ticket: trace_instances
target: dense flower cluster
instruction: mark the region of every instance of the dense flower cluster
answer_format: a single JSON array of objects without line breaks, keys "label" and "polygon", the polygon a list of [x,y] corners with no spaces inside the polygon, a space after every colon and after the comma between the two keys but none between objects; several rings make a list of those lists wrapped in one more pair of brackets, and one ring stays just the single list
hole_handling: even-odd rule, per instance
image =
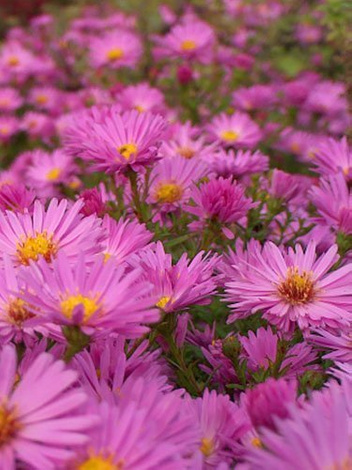
[{"label": "dense flower cluster", "polygon": [[108,2],[64,10],[64,25],[54,12],[32,18],[28,25],[8,28],[0,49],[0,470],[190,470],[347,470],[352,468],[352,150],[348,138],[350,119],[346,86],[335,71],[336,44],[329,41],[327,0],[309,2],[228,0],[199,2],[187,1],[144,2],[140,12],[131,0],[130,12],[119,11]]}]

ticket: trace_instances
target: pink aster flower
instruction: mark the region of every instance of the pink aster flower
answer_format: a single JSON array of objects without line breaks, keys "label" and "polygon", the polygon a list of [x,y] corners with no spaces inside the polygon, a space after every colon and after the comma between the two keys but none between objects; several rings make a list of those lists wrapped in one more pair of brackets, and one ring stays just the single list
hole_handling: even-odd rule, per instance
[{"label": "pink aster flower", "polygon": [[349,288],[352,274],[352,265],[347,265],[329,273],[329,271],[338,259],[337,246],[333,245],[326,253],[317,258],[316,253],[315,243],[311,242],[304,252],[300,245],[296,245],[295,249],[282,250],[271,242],[267,242],[261,251],[257,249],[252,258],[252,264],[246,268],[245,275],[241,275],[241,264],[233,268],[238,270],[238,277],[235,281],[227,283],[227,300],[233,302],[231,306],[235,312],[229,317],[229,323],[240,317],[245,317],[257,311],[262,311],[264,317],[284,331],[289,331],[297,324],[303,331],[312,326],[321,326],[335,329],[342,326],[351,324],[352,316],[352,295]]},{"label": "pink aster flower", "polygon": [[6,88],[0,88],[0,111],[4,112],[11,112],[16,110],[23,105],[23,99],[17,90],[13,88],[9,87],[4,87]]},{"label": "pink aster flower", "polygon": [[121,333],[128,337],[138,337],[150,330],[141,324],[157,322],[159,318],[158,309],[151,309],[153,298],[149,295],[152,287],[151,283],[146,282],[140,283],[141,270],[134,270],[126,274],[124,267],[117,267],[115,262],[109,261],[105,262],[102,256],[97,257],[93,265],[87,264],[83,256],[79,256],[77,264],[70,268],[67,257],[62,251],[50,266],[43,259],[36,264],[32,263],[28,269],[21,272],[28,285],[28,290],[23,295],[23,300],[28,302],[33,310],[48,320],[60,325],[81,325],[85,333],[91,335],[106,335],[112,331]]},{"label": "pink aster flower", "polygon": [[167,157],[172,157],[179,155],[186,159],[201,158],[207,161],[208,157],[215,150],[215,144],[206,144],[204,135],[198,135],[199,131],[193,127],[189,121],[184,124],[177,124],[173,126],[173,133],[170,139],[164,139],[161,149],[161,153]]},{"label": "pink aster flower", "polygon": [[142,51],[142,46],[140,40],[137,35],[131,32],[119,30],[120,31],[108,32],[101,37],[94,38],[91,42],[90,47],[90,62],[93,67],[105,67],[116,69],[123,67],[134,68],[141,57]]},{"label": "pink aster flower", "polygon": [[161,205],[166,212],[190,199],[191,189],[192,184],[197,182],[206,175],[207,171],[205,163],[201,162],[197,159],[186,159],[180,156],[176,156],[171,158],[164,158],[155,165],[151,173],[151,183],[149,193],[149,202]]},{"label": "pink aster flower", "polygon": [[60,149],[56,150],[51,154],[39,149],[34,151],[33,152],[31,162],[27,168],[26,175],[28,185],[34,189],[40,197],[51,196],[56,195],[58,185],[69,183],[77,169],[72,157],[66,154]]},{"label": "pink aster flower", "polygon": [[139,223],[135,220],[125,220],[121,218],[117,221],[106,215],[103,220],[102,228],[107,235],[107,237],[103,243],[103,253],[106,260],[112,258],[119,264],[121,264],[129,259],[130,255],[139,251],[147,246],[154,235],[146,229],[145,225]]},{"label": "pink aster flower", "polygon": [[16,117],[12,116],[6,116],[2,115],[4,116],[0,116],[0,143],[5,143],[9,142],[12,136],[19,132],[20,128],[20,123],[18,119]]},{"label": "pink aster flower", "polygon": [[352,194],[342,173],[329,177],[327,180],[321,179],[319,186],[313,186],[309,194],[309,198],[315,206],[319,214],[328,225],[336,231],[340,231],[346,234],[352,234]]},{"label": "pink aster flower", "polygon": [[346,179],[348,181],[352,180],[352,149],[349,147],[346,136],[340,140],[336,140],[332,138],[326,138],[320,142],[315,153],[315,157],[311,162],[317,167],[317,171],[323,176],[328,177],[334,174],[342,172]]},{"label": "pink aster flower", "polygon": [[82,408],[87,398],[83,392],[72,387],[76,380],[77,375],[74,371],[66,369],[63,361],[55,361],[52,355],[43,353],[37,357],[22,376],[20,381],[16,384],[16,356],[15,349],[8,345],[3,348],[0,354],[0,367],[2,371],[0,382],[0,396],[1,400],[0,411],[1,420],[0,463],[1,468],[9,470],[15,470],[20,462],[26,466],[39,470],[44,468],[51,470],[60,467],[74,455],[74,448],[88,441],[87,431],[94,423],[97,415],[87,414],[86,410]]},{"label": "pink aster flower", "polygon": [[269,158],[259,151],[255,151],[255,152],[239,150],[235,152],[235,151],[231,149],[226,151],[224,150],[213,154],[211,158],[208,161],[209,167],[217,176],[221,176],[227,178],[231,176],[239,178],[251,175],[257,173],[266,172],[269,168]]},{"label": "pink aster flower", "polygon": [[276,91],[274,87],[270,85],[255,85],[248,88],[239,88],[233,93],[232,97],[233,101],[233,105],[235,109],[239,109],[246,112],[250,111],[254,109],[268,109],[274,105],[277,99],[276,95]]},{"label": "pink aster flower", "polygon": [[329,359],[343,363],[352,363],[352,333],[348,330],[335,333],[330,332],[323,329],[316,329],[309,337],[309,342],[315,346],[317,346],[324,352],[323,359]]},{"label": "pink aster flower", "polygon": [[165,312],[175,312],[185,309],[194,304],[200,305],[209,304],[211,295],[216,291],[216,282],[213,274],[214,266],[217,260],[217,256],[210,257],[210,255],[204,256],[204,252],[199,252],[193,260],[190,260],[185,252],[181,257],[177,263],[173,265],[171,255],[165,253],[163,246],[161,242],[157,242],[155,249],[149,248],[143,251],[138,255],[134,256],[131,260],[132,266],[140,266],[143,271],[143,278],[153,284],[153,290],[152,294],[157,300],[156,305]]},{"label": "pink aster flower", "polygon": [[282,378],[277,380],[270,378],[264,382],[257,385],[252,389],[247,390],[245,394],[245,403],[247,412],[254,427],[265,427],[276,431],[276,422],[278,418],[285,419],[289,417],[289,409],[290,405],[295,404],[297,396],[297,384],[295,380],[288,381]]},{"label": "pink aster flower", "polygon": [[318,83],[313,87],[311,89],[304,105],[306,109],[312,112],[321,113],[330,116],[346,110],[347,106],[347,101],[344,96],[346,92],[346,88],[344,84],[340,82],[334,82],[326,80]]},{"label": "pink aster flower", "polygon": [[19,212],[23,213],[27,211],[32,212],[35,195],[34,190],[29,190],[25,187],[21,186],[16,182],[11,184],[0,184],[0,209],[3,211],[10,210],[15,212]]},{"label": "pink aster flower", "polygon": [[[260,327],[256,332],[249,331],[247,336],[239,335],[238,339],[242,347],[240,355],[241,359],[246,361],[247,367],[249,371],[254,372],[268,368],[277,361],[278,357],[283,354],[283,346],[280,342],[280,338],[269,328]],[[305,342],[292,345],[286,347],[286,352],[281,362],[279,370],[286,377],[294,378],[308,370],[315,370],[320,367],[315,364],[311,364],[317,361],[317,356],[312,347]]]},{"label": "pink aster flower", "polygon": [[82,201],[78,201],[69,208],[67,200],[61,200],[59,204],[56,199],[52,199],[46,211],[42,202],[36,201],[34,205],[33,214],[25,213],[15,213],[10,211],[0,212],[0,248],[2,255],[6,253],[18,264],[28,265],[30,261],[38,261],[42,256],[49,264],[60,251],[64,250],[71,263],[75,261],[79,252],[84,252],[89,259],[99,251],[102,235],[100,227],[100,220],[93,216],[84,218],[78,213],[83,205]]},{"label": "pink aster flower", "polygon": [[229,225],[244,219],[250,209],[254,207],[253,202],[244,195],[244,187],[230,179],[224,179],[220,177],[219,179],[213,179],[199,187],[193,186],[191,195],[194,205],[187,206],[186,210],[198,218],[198,222],[193,222],[189,225],[192,230],[198,230],[205,227],[208,223],[209,225],[220,224],[221,229],[228,238],[234,238],[234,235],[229,226]]},{"label": "pink aster flower", "polygon": [[173,27],[167,35],[163,37],[154,37],[156,45],[154,52],[157,57],[176,57],[199,61],[203,63],[208,63],[211,61],[215,38],[214,32],[210,25],[196,18],[192,18],[181,23]]},{"label": "pink aster flower", "polygon": [[93,429],[88,435],[90,441],[78,451],[75,459],[68,468],[86,469],[99,466],[98,468],[115,469],[124,468],[150,470],[158,468],[177,470],[187,467],[187,459],[196,444],[196,428],[187,414],[182,400],[174,393],[163,394],[159,392],[152,382],[148,384],[143,379],[134,382],[134,389],[131,389],[132,393],[124,395],[122,402],[115,405],[104,402],[96,405],[91,409],[102,417],[101,424]]},{"label": "pink aster flower", "polygon": [[28,98],[28,102],[33,105],[38,109],[45,110],[53,112],[56,111],[60,104],[60,95],[59,90],[53,87],[45,86],[47,87],[38,87],[32,88],[29,94]]},{"label": "pink aster flower", "polygon": [[103,119],[103,122],[89,122],[90,127],[86,129],[86,139],[80,143],[81,152],[80,157],[93,163],[93,168],[100,171],[107,171],[111,172],[120,171],[131,167],[135,169],[145,166],[155,161],[158,157],[158,150],[161,144],[160,140],[163,134],[165,127],[165,120],[159,115],[154,115],[150,113],[142,113],[135,110],[120,114],[112,113],[109,119]]},{"label": "pink aster flower", "polygon": [[210,393],[206,388],[202,397],[187,400],[187,408],[190,415],[194,421],[199,427],[200,443],[198,452],[203,462],[204,468],[214,468],[218,464],[222,462],[231,463],[234,457],[234,450],[237,442],[247,431],[249,427],[245,414],[235,403],[231,402],[229,396],[218,394],[213,389]]},{"label": "pink aster flower", "polygon": [[164,97],[162,93],[159,89],[151,87],[148,83],[142,83],[135,85],[131,85],[125,88],[122,92],[118,94],[118,100],[123,110],[129,110],[134,109],[140,112],[145,112],[147,111],[155,113],[165,113],[165,108]]},{"label": "pink aster flower", "polygon": [[24,115],[21,121],[21,129],[27,132],[31,138],[36,138],[41,137],[47,142],[52,136],[54,132],[54,127],[52,119],[47,115],[43,113],[31,111],[27,111]]},{"label": "pink aster flower", "polygon": [[262,133],[258,125],[246,114],[238,111],[231,115],[224,113],[215,116],[212,121],[208,126],[208,131],[210,135],[215,141],[220,142],[224,147],[247,148],[254,148],[262,138]]},{"label": "pink aster flower", "polygon": [[350,418],[344,395],[341,388],[336,384],[323,392],[315,392],[311,403],[300,409],[296,407],[291,407],[289,418],[276,421],[277,431],[265,430],[261,435],[261,445],[257,447],[252,447],[248,460],[250,464],[249,469],[267,470],[269,468],[273,470],[313,470],[333,468],[348,468],[352,459],[351,437],[350,430]]}]

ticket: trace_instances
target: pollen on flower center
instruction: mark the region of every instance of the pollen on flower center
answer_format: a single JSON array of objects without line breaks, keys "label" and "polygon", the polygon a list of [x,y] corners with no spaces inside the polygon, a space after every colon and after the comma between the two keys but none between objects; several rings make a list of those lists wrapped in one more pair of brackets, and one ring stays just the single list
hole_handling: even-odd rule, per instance
[{"label": "pollen on flower center", "polygon": [[311,273],[304,271],[300,274],[297,267],[290,267],[288,271],[286,279],[279,284],[278,288],[278,292],[281,297],[285,300],[292,305],[303,304],[310,302],[314,298],[315,294],[314,281],[313,283]]},{"label": "pollen on flower center", "polygon": [[161,297],[159,301],[156,304],[156,306],[162,309],[163,309],[170,300],[170,297],[168,296],[165,296]]},{"label": "pollen on flower center", "polygon": [[113,61],[118,60],[122,58],[124,54],[123,50],[119,48],[115,48],[108,51],[107,56],[108,60]]},{"label": "pollen on flower center", "polygon": [[158,201],[158,202],[167,203],[172,203],[176,202],[180,200],[183,194],[183,188],[178,185],[174,183],[168,183],[164,184],[161,184],[156,191],[156,197]]},{"label": "pollen on flower center", "polygon": [[39,104],[46,104],[48,101],[48,97],[45,95],[38,95],[36,98],[36,102]]},{"label": "pollen on flower center", "polygon": [[33,313],[28,310],[26,302],[19,298],[17,298],[9,302],[7,309],[7,315],[10,321],[16,325],[21,326],[23,322],[35,316]]},{"label": "pollen on flower center", "polygon": [[124,462],[121,460],[115,464],[112,462],[111,457],[106,458],[99,456],[93,456],[78,466],[77,470],[123,470]]},{"label": "pollen on flower center", "polygon": [[203,454],[205,457],[209,457],[214,451],[214,443],[213,439],[206,438],[202,438],[201,441],[201,445],[200,449]]},{"label": "pollen on flower center", "polygon": [[195,42],[196,41],[190,40],[184,40],[181,45],[181,49],[184,51],[190,51],[194,50],[197,46]]},{"label": "pollen on flower center", "polygon": [[136,110],[141,113],[145,111],[145,108],[143,106],[139,105],[135,105],[134,108]]},{"label": "pollen on flower center", "polygon": [[228,131],[223,131],[221,134],[221,138],[224,140],[228,142],[233,142],[237,140],[239,136],[239,135],[236,131],[230,130],[226,130]]},{"label": "pollen on flower center", "polygon": [[89,320],[92,315],[98,310],[99,306],[96,301],[96,300],[78,293],[77,295],[72,295],[61,301],[61,305],[60,303],[62,314],[69,319],[71,319],[75,308],[80,305],[83,307],[83,321]]},{"label": "pollen on flower center", "polygon": [[118,152],[127,160],[134,154],[136,154],[138,149],[136,145],[133,143],[128,143],[123,145],[118,148]]},{"label": "pollen on flower center", "polygon": [[15,437],[16,433],[19,429],[20,425],[13,410],[9,410],[3,403],[0,407],[0,448],[5,445]]},{"label": "pollen on flower center", "polygon": [[50,181],[54,181],[58,179],[61,173],[61,169],[59,168],[53,168],[46,174],[46,178]]},{"label": "pollen on flower center", "polygon": [[187,159],[190,159],[194,157],[195,153],[195,152],[192,148],[188,147],[180,147],[178,150],[179,155]]},{"label": "pollen on flower center", "polygon": [[37,233],[36,236],[27,238],[22,242],[17,243],[17,257],[21,264],[28,265],[30,260],[38,261],[39,256],[43,256],[46,261],[49,262],[54,258],[57,252],[57,245],[53,241],[52,236],[48,236],[46,232],[41,233]]},{"label": "pollen on flower center", "polygon": [[7,61],[8,65],[13,66],[17,66],[19,64],[19,60],[17,56],[10,56]]}]

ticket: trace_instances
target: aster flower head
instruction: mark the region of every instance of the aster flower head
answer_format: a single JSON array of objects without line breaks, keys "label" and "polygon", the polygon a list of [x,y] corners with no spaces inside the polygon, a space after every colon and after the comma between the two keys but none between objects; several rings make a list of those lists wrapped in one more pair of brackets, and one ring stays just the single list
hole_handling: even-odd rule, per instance
[{"label": "aster flower head", "polygon": [[207,162],[210,155],[214,152],[216,145],[206,143],[205,135],[199,135],[199,132],[196,128],[192,127],[190,122],[186,122],[185,124],[175,124],[172,130],[173,130],[171,138],[164,140],[161,148],[161,153],[167,157],[173,157],[177,155],[181,156],[186,159],[201,158]]},{"label": "aster flower head", "polygon": [[132,258],[131,263],[135,266],[140,266],[143,271],[143,277],[153,284],[153,295],[157,300],[155,305],[167,313],[178,311],[185,309],[194,304],[200,305],[209,304],[211,295],[216,291],[216,282],[213,276],[214,266],[217,260],[217,256],[204,255],[204,252],[199,252],[193,260],[190,260],[185,252],[181,257],[177,263],[173,265],[171,255],[165,253],[163,246],[161,242],[158,241],[154,249],[151,248],[141,251],[139,255]]},{"label": "aster flower head", "polygon": [[349,181],[352,179],[352,150],[349,146],[346,137],[343,137],[340,141],[332,138],[328,138],[321,140],[314,155],[316,157],[311,161],[316,167],[318,172],[324,177],[329,177],[333,175],[342,172],[346,180]]},{"label": "aster flower head", "polygon": [[38,109],[42,110],[46,110],[52,112],[57,112],[57,108],[59,107],[60,103],[60,91],[53,87],[48,86],[46,87],[35,87],[31,89],[28,98],[28,102],[34,106]]},{"label": "aster flower head", "polygon": [[164,97],[161,91],[157,88],[153,88],[147,83],[141,83],[136,85],[131,85],[125,88],[118,96],[118,100],[123,110],[130,110],[134,109],[140,112],[145,112],[147,111],[155,113],[163,113],[165,109]]},{"label": "aster flower head", "polygon": [[321,178],[319,186],[313,186],[309,192],[309,198],[316,208],[323,221],[336,231],[339,231],[345,234],[352,234],[352,194],[342,173],[340,173],[322,180]]},{"label": "aster flower head", "polygon": [[271,107],[275,104],[276,100],[276,91],[274,87],[270,85],[255,85],[248,88],[240,88],[235,91],[232,96],[233,102],[233,106],[237,109],[247,112],[256,109],[267,109]]},{"label": "aster flower head", "polygon": [[135,220],[125,220],[121,218],[117,221],[106,215],[103,220],[102,229],[107,233],[107,237],[103,244],[103,252],[105,259],[114,259],[119,264],[121,264],[129,259],[132,254],[136,253],[147,246],[153,237],[152,233],[147,230],[144,224],[139,223]]},{"label": "aster flower head", "polygon": [[215,37],[213,29],[206,23],[198,19],[192,18],[174,26],[168,34],[164,37],[155,37],[156,47],[154,52],[157,57],[177,57],[199,61],[203,63],[209,63],[212,57],[212,52],[215,41]]},{"label": "aster flower head", "polygon": [[192,183],[198,181],[207,174],[207,168],[205,163],[195,159],[186,159],[180,156],[176,156],[171,158],[164,158],[155,165],[151,173],[151,182],[149,194],[149,202],[156,203],[163,206],[164,211],[168,211],[173,207],[178,206],[186,201],[190,198]]},{"label": "aster flower head", "polygon": [[233,149],[225,150],[224,149],[214,153],[208,161],[209,166],[212,172],[214,172],[217,176],[221,176],[225,178],[232,176],[236,178],[240,178],[254,174],[263,172],[268,170],[269,166],[269,158],[259,151],[252,152],[248,150],[246,151],[242,150],[234,151]]},{"label": "aster flower head", "polygon": [[20,129],[20,123],[18,119],[16,117],[12,116],[0,116],[0,143],[5,143],[9,142],[13,135],[14,136]]},{"label": "aster flower head", "polygon": [[218,394],[213,390],[210,392],[206,389],[201,397],[194,399],[188,399],[187,404],[188,412],[199,427],[200,443],[198,451],[206,468],[214,467],[222,462],[226,462],[231,463],[234,455],[235,442],[239,440],[245,434],[249,427],[245,414],[235,403],[231,402],[229,396]]},{"label": "aster flower head", "polygon": [[131,167],[135,169],[148,165],[154,162],[158,159],[158,151],[161,144],[161,140],[166,124],[163,118],[159,115],[154,115],[150,113],[143,113],[133,110],[121,114],[113,113],[101,122],[96,122],[88,121],[89,128],[85,128],[85,140],[80,143],[80,156],[85,160],[92,162],[94,170],[113,172],[125,170]]},{"label": "aster flower head", "polygon": [[11,112],[16,110],[20,107],[21,107],[23,103],[23,99],[15,88],[7,87],[3,87],[5,88],[0,88],[0,111],[5,112]]},{"label": "aster flower head", "polygon": [[23,295],[23,299],[29,303],[47,319],[61,325],[80,325],[86,334],[105,335],[112,331],[121,333],[128,337],[138,337],[149,329],[141,324],[157,322],[159,315],[157,309],[150,308],[153,304],[153,300],[149,294],[152,286],[147,282],[141,283],[137,281],[141,273],[137,269],[126,274],[124,268],[118,267],[111,259],[105,262],[102,256],[97,257],[92,266],[86,263],[84,256],[80,256],[75,266],[69,267],[68,260],[64,253],[60,253],[50,266],[42,260],[37,265],[32,263],[29,268],[22,271],[23,277],[27,280],[28,290]]},{"label": "aster flower head", "polygon": [[56,150],[51,154],[39,149],[33,151],[30,165],[27,167],[26,176],[29,187],[35,189],[38,195],[42,197],[55,195],[58,184],[66,184],[70,182],[77,169],[72,157],[59,149]]},{"label": "aster flower head", "polygon": [[258,125],[245,113],[238,111],[231,115],[224,113],[217,115],[208,126],[208,131],[212,139],[220,143],[225,147],[246,148],[254,148],[262,138],[262,133]]},{"label": "aster flower head", "polygon": [[261,446],[252,447],[248,461],[252,469],[293,470],[315,470],[324,468],[348,468],[352,460],[352,454],[350,434],[350,418],[344,394],[341,387],[336,384],[321,392],[315,392],[310,403],[301,408],[292,407],[288,418],[276,421],[277,433],[267,429],[261,433]]},{"label": "aster flower head", "polygon": [[244,187],[230,179],[224,179],[220,177],[219,179],[212,179],[208,182],[203,184],[199,187],[193,186],[191,196],[195,206],[187,206],[187,211],[193,214],[198,218],[199,222],[193,223],[189,226],[193,229],[197,229],[202,227],[207,223],[219,223],[224,232],[229,238],[233,238],[233,234],[227,225],[238,222],[246,216],[248,212],[254,205],[252,201],[244,195]]},{"label": "aster flower head", "polygon": [[90,47],[90,62],[93,67],[106,67],[114,69],[122,67],[134,68],[140,59],[142,52],[142,46],[140,40],[137,35],[131,32],[119,30],[118,32],[107,32],[101,37],[94,38],[91,42]]},{"label": "aster flower head", "polygon": [[[87,412],[83,406],[88,398],[83,392],[72,387],[78,375],[73,371],[66,369],[63,361],[55,361],[52,355],[45,353],[40,354],[32,363],[28,369],[22,376],[20,381],[16,385],[16,352],[12,346],[8,345],[3,347],[0,353],[0,367],[2,371],[0,382],[0,415],[1,419],[0,458],[2,468],[10,470],[17,468],[15,461],[38,470],[45,468],[52,470],[61,466],[74,455],[73,449],[87,441],[86,431],[97,421],[97,417]],[[30,397],[27,395],[30,389]]]},{"label": "aster flower head", "polygon": [[277,418],[284,419],[289,416],[289,405],[296,403],[297,391],[297,383],[293,380],[288,381],[283,378],[277,380],[270,378],[264,382],[257,385],[252,389],[248,390],[245,395],[246,410],[250,417],[252,423],[254,427],[264,427],[276,430],[275,425]]},{"label": "aster flower head", "polygon": [[233,267],[239,271],[238,277],[235,281],[226,283],[227,300],[233,302],[231,306],[235,312],[229,317],[229,322],[260,310],[264,317],[284,331],[290,331],[296,324],[304,331],[313,326],[318,327],[337,328],[351,323],[352,297],[349,292],[348,286],[351,281],[352,265],[347,265],[329,273],[329,271],[338,259],[337,246],[333,245],[326,253],[317,258],[315,243],[311,242],[304,251],[300,245],[296,245],[295,249],[282,250],[271,242],[267,242],[263,247],[262,251],[258,248],[252,257],[253,264],[249,265],[245,272],[245,276],[241,276],[241,265]]},{"label": "aster flower head", "polygon": [[53,134],[54,130],[53,120],[46,114],[44,113],[32,111],[27,111],[24,115],[21,121],[21,130],[26,131],[31,138],[36,138],[41,137],[45,142],[49,141]]},{"label": "aster flower head", "polygon": [[33,208],[34,198],[35,200],[35,194],[33,190],[30,190],[25,187],[21,186],[16,182],[14,183],[7,183],[0,185],[0,209],[3,211],[10,210],[15,212],[19,212],[23,213],[27,211],[31,212]]},{"label": "aster flower head", "polygon": [[0,212],[0,249],[3,254],[8,254],[17,265],[27,265],[32,261],[37,261],[43,257],[49,264],[63,249],[71,262],[77,259],[77,255],[80,250],[88,257],[92,257],[97,253],[102,236],[99,219],[94,216],[84,218],[79,212],[83,205],[82,201],[78,201],[70,207],[67,200],[61,200],[51,199],[47,210],[39,200],[34,202],[33,214],[28,213]]}]

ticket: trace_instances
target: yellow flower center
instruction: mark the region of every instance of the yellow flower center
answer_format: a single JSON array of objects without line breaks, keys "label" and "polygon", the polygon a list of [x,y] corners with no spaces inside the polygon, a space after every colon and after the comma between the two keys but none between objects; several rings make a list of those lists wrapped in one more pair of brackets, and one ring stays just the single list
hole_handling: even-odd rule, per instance
[{"label": "yellow flower center", "polygon": [[298,142],[292,142],[292,144],[290,146],[292,152],[295,153],[299,153],[301,149],[301,148]]},{"label": "yellow flower center", "polygon": [[0,106],[6,106],[10,105],[10,100],[6,98],[2,98],[1,100],[0,98]]},{"label": "yellow flower center", "polygon": [[118,48],[114,48],[107,52],[107,59],[110,61],[115,61],[120,59],[124,56],[124,52],[122,49]]},{"label": "yellow flower center", "polygon": [[161,297],[159,301],[156,304],[156,306],[162,309],[164,309],[164,308],[169,301],[170,301],[170,297],[168,296],[165,296]]},{"label": "yellow flower center", "polygon": [[53,241],[53,236],[48,236],[46,232],[42,233],[37,233],[36,236],[27,238],[22,242],[17,243],[17,258],[21,264],[28,265],[30,260],[38,261],[39,256],[43,256],[46,261],[49,262],[54,258],[57,252],[57,245]]},{"label": "yellow flower center", "polygon": [[201,445],[200,449],[204,456],[207,457],[211,456],[213,454],[215,445],[213,439],[206,438],[202,438],[201,441]]},{"label": "yellow flower center", "polygon": [[263,445],[261,441],[258,437],[254,437],[251,439],[251,443],[253,446],[258,448],[263,447]]},{"label": "yellow flower center", "polygon": [[46,104],[48,101],[48,97],[45,95],[38,95],[36,98],[36,102],[41,105],[44,104]]},{"label": "yellow flower center", "polygon": [[223,131],[221,134],[221,138],[227,142],[234,142],[238,139],[239,135],[238,132],[237,132],[233,130],[226,130],[228,131]]},{"label": "yellow flower center", "polygon": [[174,183],[167,183],[165,184],[160,184],[156,191],[156,198],[158,202],[165,203],[173,203],[178,201],[182,198],[183,192],[183,188],[178,185]]},{"label": "yellow flower center", "polygon": [[181,44],[181,50],[186,51],[190,51],[194,50],[197,46],[196,42],[192,40],[184,40]]},{"label": "yellow flower center", "polygon": [[123,470],[124,462],[121,460],[115,464],[112,461],[111,457],[106,458],[99,456],[93,456],[78,466],[77,470]]},{"label": "yellow flower center", "polygon": [[117,149],[120,154],[127,160],[133,155],[137,153],[138,148],[137,147],[134,143],[128,143],[121,146]]},{"label": "yellow flower center", "polygon": [[5,404],[1,404],[0,407],[0,448],[5,445],[9,443],[15,436],[17,432],[20,428],[20,425],[16,416],[13,410],[8,409]]},{"label": "yellow flower center", "polygon": [[16,298],[9,303],[7,307],[7,315],[10,322],[18,326],[21,326],[23,322],[29,319],[34,317],[35,315],[28,310],[26,302],[20,298]]},{"label": "yellow flower center", "polygon": [[20,62],[18,57],[16,56],[11,56],[9,57],[7,62],[9,66],[17,66]]},{"label": "yellow flower center", "polygon": [[179,155],[187,159],[190,159],[194,157],[195,153],[195,152],[192,148],[188,147],[181,147],[177,149],[179,150],[178,151]]},{"label": "yellow flower center", "polygon": [[88,321],[93,314],[98,310],[99,306],[95,299],[85,296],[81,294],[72,295],[61,301],[61,310],[63,314],[66,318],[71,319],[75,308],[80,305],[83,307],[83,322]]},{"label": "yellow flower center", "polygon": [[61,169],[59,168],[53,168],[46,174],[46,178],[50,181],[54,181],[58,179],[61,173]]},{"label": "yellow flower center", "polygon": [[304,271],[300,274],[297,267],[292,267],[288,269],[288,270],[286,279],[279,284],[278,288],[278,292],[281,297],[285,300],[292,305],[304,304],[312,301],[316,293],[312,279],[312,274],[308,272]]},{"label": "yellow flower center", "polygon": [[9,127],[5,125],[3,126],[1,126],[0,129],[0,134],[3,135],[8,135],[10,131]]},{"label": "yellow flower center", "polygon": [[145,111],[145,108],[143,106],[139,105],[135,105],[134,108],[136,110],[141,113]]}]

